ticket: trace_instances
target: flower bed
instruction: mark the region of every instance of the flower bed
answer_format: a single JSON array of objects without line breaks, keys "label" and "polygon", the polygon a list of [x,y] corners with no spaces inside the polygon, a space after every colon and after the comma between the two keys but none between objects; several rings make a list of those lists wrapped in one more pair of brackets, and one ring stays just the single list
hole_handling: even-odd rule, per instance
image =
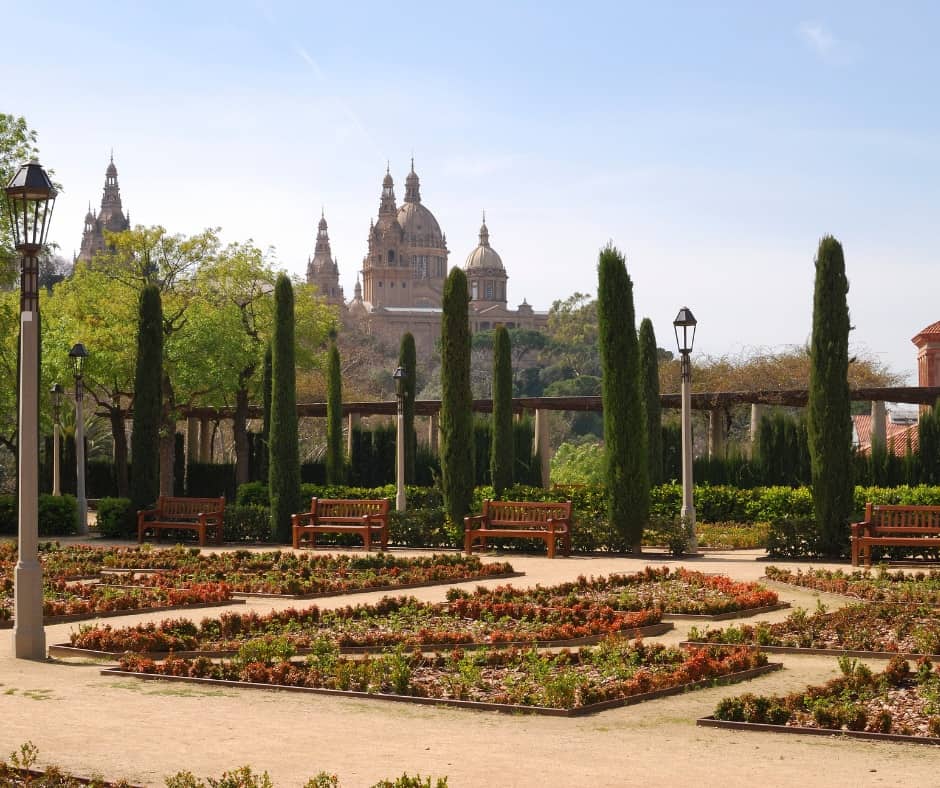
[{"label": "flower bed", "polygon": [[[317,648],[324,640],[345,650],[374,650],[397,646],[426,649],[466,646],[521,644],[556,645],[599,638],[616,632],[632,636],[658,634],[672,627],[660,624],[661,617],[657,611],[618,613],[610,609],[581,603],[570,608],[549,608],[529,603],[507,603],[461,598],[449,603],[424,603],[409,597],[385,598],[377,604],[322,610],[315,606],[300,610],[274,611],[263,616],[256,613],[226,613],[216,619],[204,619],[199,625],[182,618],[115,629],[107,625],[87,626],[71,634],[69,647],[97,655],[133,652],[153,655],[174,652],[220,654],[237,652],[246,642],[258,638],[282,638],[295,653]],[[63,655],[73,653],[56,645],[56,653]]]},{"label": "flower bed", "polygon": [[784,696],[757,696],[749,694],[723,699],[716,708],[713,719],[720,722],[745,723],[790,730],[847,734],[880,734],[940,745],[940,676],[928,658],[920,658],[913,673],[909,661],[895,655],[882,673],[876,674],[855,659],[840,658],[841,676],[826,683]]},{"label": "flower bed", "polygon": [[466,651],[458,649],[446,655],[428,656],[402,649],[360,659],[341,658],[337,650],[320,650],[299,664],[283,657],[266,661],[167,658],[162,664],[131,653],[122,657],[119,668],[103,670],[101,674],[232,683],[236,686],[299,689],[385,699],[460,705],[499,710],[569,715],[599,710],[732,677],[745,678],[776,667],[767,664],[766,656],[746,648],[731,650],[702,648],[689,653],[657,644],[631,643],[623,638],[609,638],[597,646],[550,654],[531,649]]},{"label": "flower bed", "polygon": [[[617,574],[589,579],[582,576],[573,582],[525,590],[504,586],[493,589],[480,589],[476,593],[507,601],[522,598],[544,604],[569,605],[584,601],[609,606],[619,610],[657,609],[662,611],[665,616],[678,615],[722,616],[730,613],[751,612],[762,612],[779,604],[778,595],[754,582],[738,582],[721,575],[710,575],[681,568],[676,569],[647,567],[642,571],[631,574]],[[466,592],[451,590],[448,598],[455,598]]]},{"label": "flower bed", "polygon": [[940,625],[935,608],[880,603],[868,605],[855,604],[832,612],[823,609],[812,615],[801,609],[794,611],[785,621],[772,624],[764,622],[700,631],[694,627],[690,630],[688,640],[692,644],[748,644],[777,650],[850,651],[855,655],[887,655],[900,653],[910,655],[932,655],[940,653]]},{"label": "flower bed", "polygon": [[769,580],[859,599],[866,601],[940,604],[940,571],[932,570],[928,572],[919,571],[911,573],[900,571],[890,572],[883,568],[876,571],[858,570],[847,573],[841,570],[812,569],[804,572],[800,569],[795,571],[768,566],[765,573]]},{"label": "flower bed", "polygon": [[[40,553],[46,584],[47,615],[69,615],[146,607],[202,603],[220,598],[209,593],[223,585],[228,589],[226,600],[233,592],[304,597],[322,596],[390,588],[400,589],[425,585],[518,575],[507,562],[484,563],[476,556],[445,554],[408,558],[381,553],[358,556],[297,554],[286,551],[255,552],[239,550],[222,553],[203,553],[197,548],[151,549],[45,545]],[[0,622],[9,622],[12,616],[16,546],[4,545],[0,555]],[[99,586],[76,582],[76,578],[104,579],[106,573],[129,569],[120,586],[110,585],[110,578]],[[187,597],[189,601],[162,601]],[[145,602],[149,599],[160,600],[159,604]]]}]

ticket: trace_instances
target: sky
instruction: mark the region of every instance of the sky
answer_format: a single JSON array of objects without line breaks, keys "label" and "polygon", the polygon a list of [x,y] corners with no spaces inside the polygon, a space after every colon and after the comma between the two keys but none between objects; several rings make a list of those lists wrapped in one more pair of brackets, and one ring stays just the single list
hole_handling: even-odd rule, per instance
[{"label": "sky", "polygon": [[32,2],[4,4],[0,112],[23,116],[38,133],[42,162],[63,186],[49,235],[69,257],[78,247],[89,201],[97,209],[111,150],[131,221],[187,235],[218,226],[224,239],[274,247],[279,267],[303,275],[323,209],[347,298],[362,264],[370,218],[377,215],[382,179],[389,165],[400,203],[412,155],[425,203],[447,234],[451,265],[462,265],[475,246],[484,209],[491,242],[507,267],[509,305],[526,300],[540,311],[576,292],[595,294],[597,252],[611,241],[625,254],[638,318],[651,317],[660,347],[674,348],[671,320],[687,304],[699,321],[693,358],[777,351],[806,344],[810,336],[815,253],[820,237],[834,235],[845,249],[853,345],[916,385],[915,333],[940,318],[934,275],[940,244],[940,111],[938,101],[940,6],[933,3],[813,2],[517,2],[431,3],[213,2]]}]

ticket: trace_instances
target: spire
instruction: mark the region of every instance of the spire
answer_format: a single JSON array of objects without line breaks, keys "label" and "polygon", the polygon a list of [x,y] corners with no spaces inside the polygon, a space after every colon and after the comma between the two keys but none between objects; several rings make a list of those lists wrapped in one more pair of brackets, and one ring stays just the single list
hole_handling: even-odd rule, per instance
[{"label": "spire", "polygon": [[486,224],[485,215],[485,209],[483,212],[483,219],[479,235],[479,245],[485,247],[489,247],[489,232]]},{"label": "spire", "polygon": [[379,216],[387,216],[385,215],[395,216],[397,212],[394,190],[394,185],[389,166],[383,181],[382,195],[380,203]]},{"label": "spire", "polygon": [[128,228],[122,209],[117,169],[114,163],[112,150],[109,163],[106,170],[106,176],[101,205],[100,218],[107,230],[122,230]]},{"label": "spire", "polygon": [[414,166],[414,158],[412,155],[411,162],[411,168],[410,172],[406,178],[406,184],[405,203],[420,203],[421,201],[418,176],[415,171]]}]

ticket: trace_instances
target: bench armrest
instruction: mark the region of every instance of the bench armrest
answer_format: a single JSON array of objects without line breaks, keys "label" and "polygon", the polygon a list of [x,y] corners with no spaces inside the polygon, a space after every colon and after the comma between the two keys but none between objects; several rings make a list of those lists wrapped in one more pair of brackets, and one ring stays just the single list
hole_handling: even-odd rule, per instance
[{"label": "bench armrest", "polygon": [[851,524],[851,533],[854,538],[864,534],[872,527],[873,523],[867,520]]},{"label": "bench armrest", "polygon": [[157,509],[149,509],[145,510],[138,510],[137,515],[138,524],[144,522],[147,517],[157,516],[161,514],[161,510]]},{"label": "bench armrest", "polygon": [[312,521],[314,517],[314,512],[303,512],[301,513],[296,513],[291,515],[292,525],[295,526],[302,525],[302,520],[306,519]]},{"label": "bench armrest", "polygon": [[486,526],[488,519],[486,516],[481,514],[481,515],[466,516],[464,519],[465,526],[465,530],[469,530],[476,524]]}]

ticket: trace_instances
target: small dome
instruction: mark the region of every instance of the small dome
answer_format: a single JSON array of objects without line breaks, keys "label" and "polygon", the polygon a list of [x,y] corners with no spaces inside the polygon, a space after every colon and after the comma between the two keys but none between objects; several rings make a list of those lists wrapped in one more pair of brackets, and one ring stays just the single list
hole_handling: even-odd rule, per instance
[{"label": "small dome", "polygon": [[383,187],[388,188],[393,187],[394,183],[390,171],[387,171],[386,175],[383,180]]},{"label": "small dome", "polygon": [[92,211],[91,212],[90,208],[85,217],[85,222],[86,224],[95,222],[95,217]]},{"label": "small dome", "polygon": [[106,176],[111,177],[117,177],[117,170],[113,160],[109,164],[106,170]]},{"label": "small dome", "polygon": [[465,269],[504,269],[500,255],[489,245],[489,234],[484,215],[483,223],[480,230],[479,239],[479,244],[471,253],[468,257],[465,264]]}]

